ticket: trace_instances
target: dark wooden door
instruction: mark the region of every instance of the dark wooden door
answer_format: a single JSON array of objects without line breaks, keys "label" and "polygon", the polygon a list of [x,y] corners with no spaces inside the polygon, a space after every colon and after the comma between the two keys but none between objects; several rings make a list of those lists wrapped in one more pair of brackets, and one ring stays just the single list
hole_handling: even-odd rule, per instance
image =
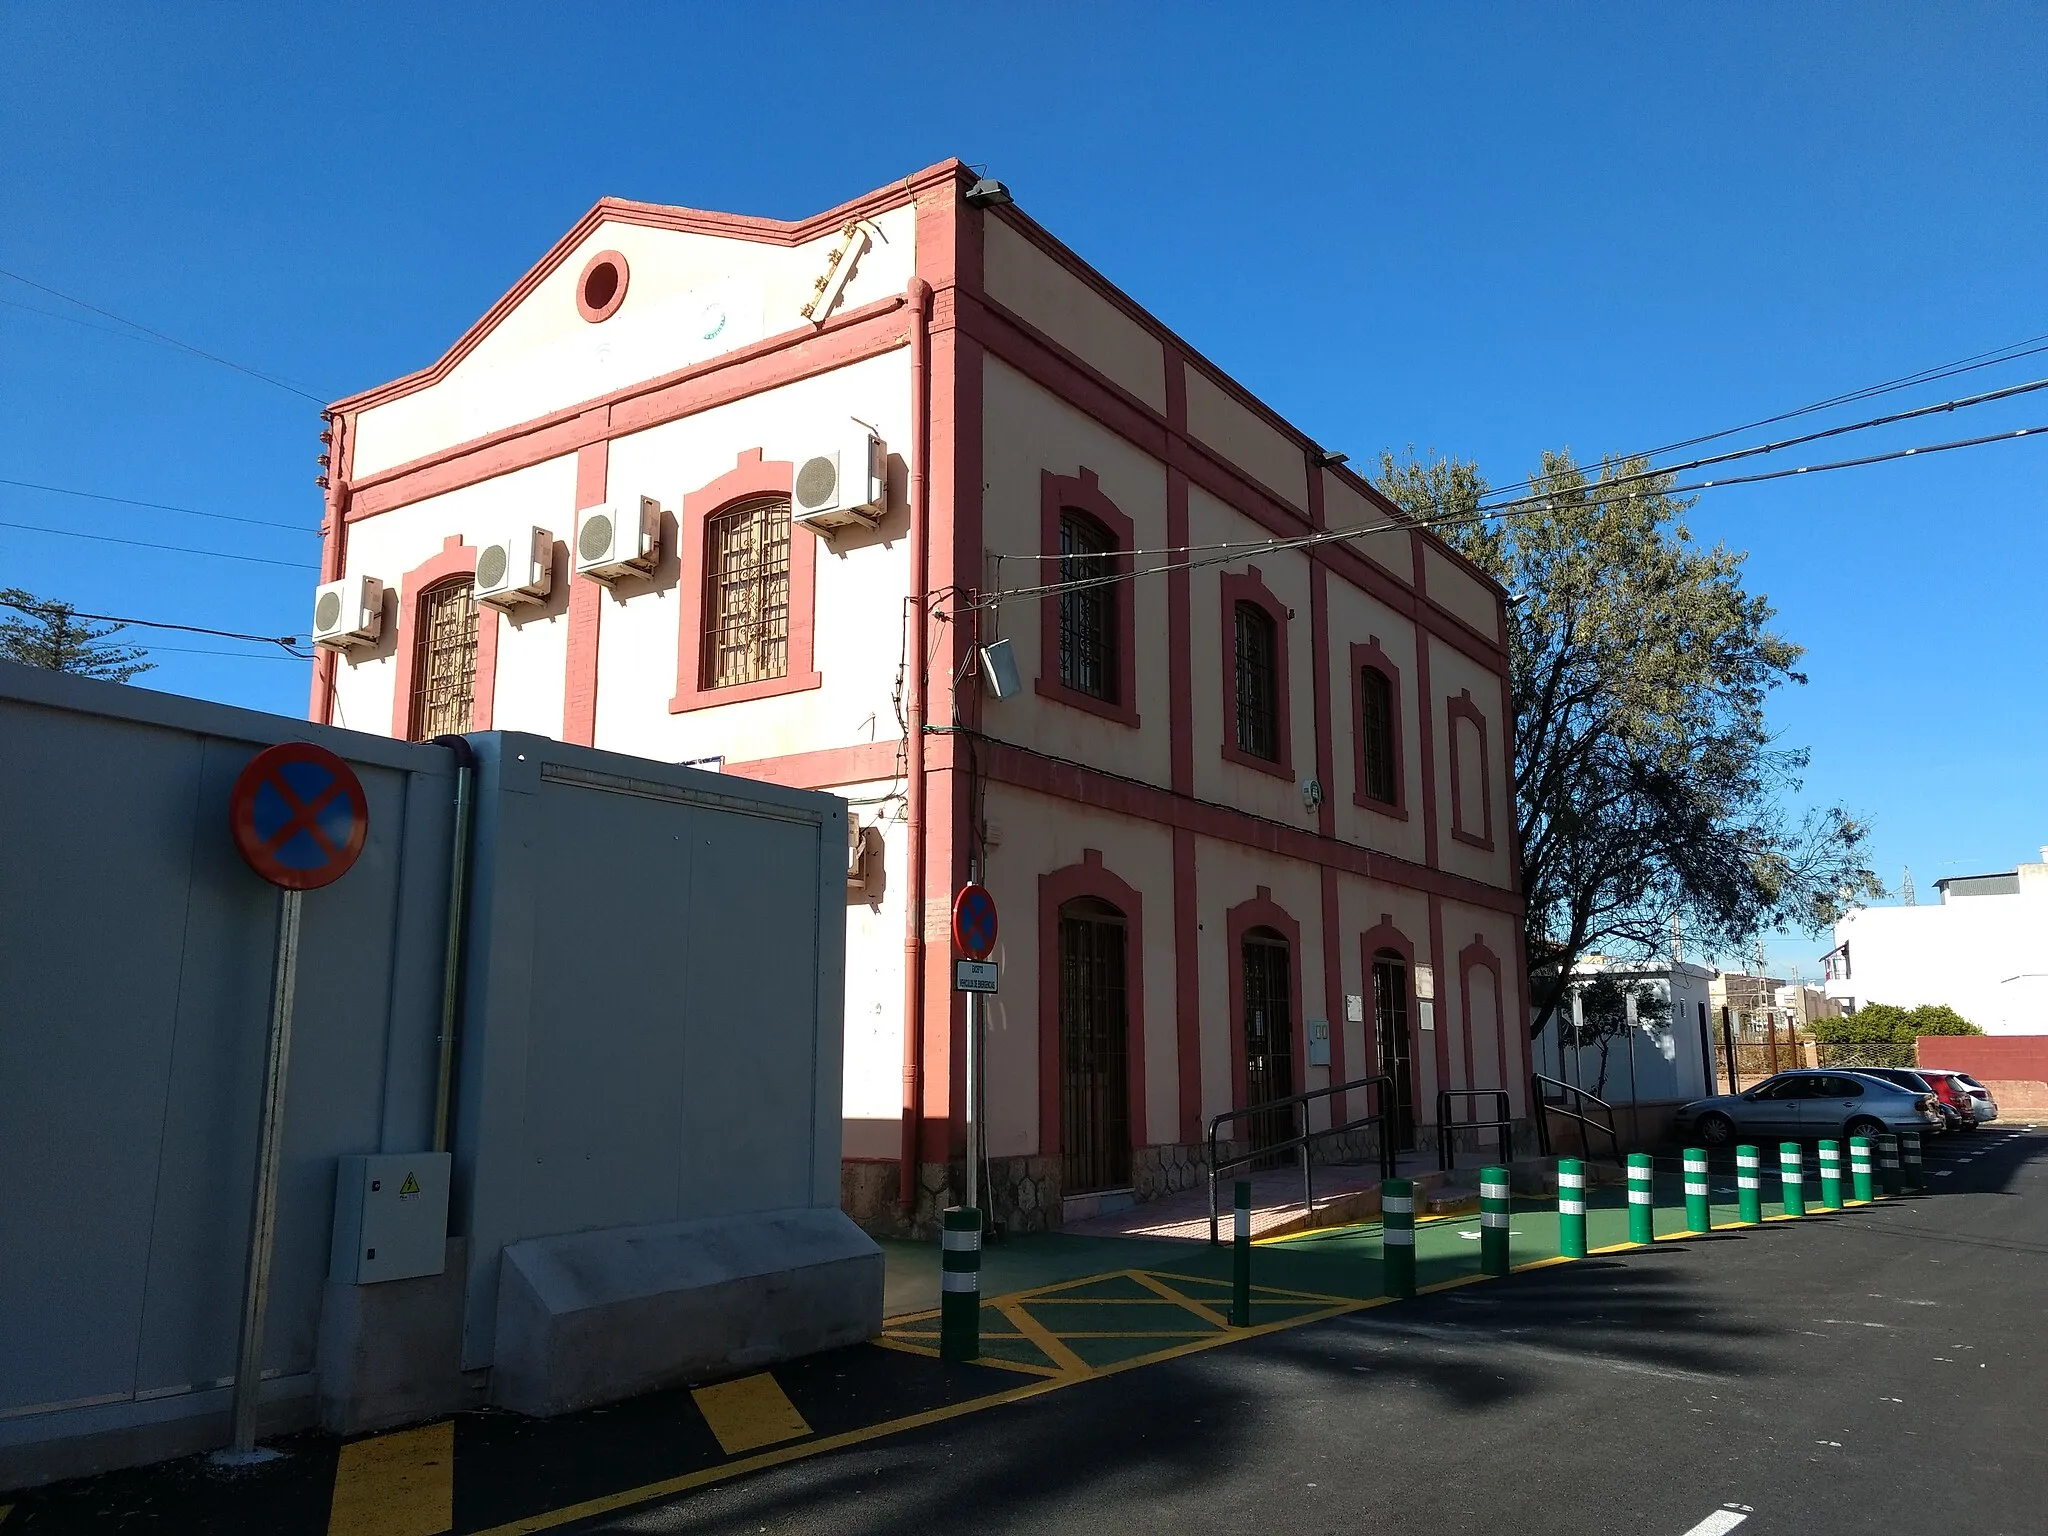
[{"label": "dark wooden door", "polygon": [[1059,928],[1059,968],[1060,1096],[1064,1194],[1125,1188],[1131,1185],[1131,1134],[1129,1096],[1125,926],[1120,919],[1098,912],[1062,913]]},{"label": "dark wooden door", "polygon": [[[1244,940],[1241,962],[1243,970],[1243,1031],[1246,1066],[1246,1107],[1287,1097],[1293,1093],[1291,987],[1288,945],[1276,935],[1253,934]],[[1248,1135],[1254,1149],[1289,1141],[1296,1133],[1296,1111],[1291,1105],[1249,1118]]]},{"label": "dark wooden door", "polygon": [[1375,956],[1373,967],[1375,1026],[1379,1071],[1393,1078],[1394,1088],[1390,1132],[1395,1148],[1411,1151],[1415,1146],[1414,1076],[1408,1005],[1408,968],[1403,958],[1389,950]]}]

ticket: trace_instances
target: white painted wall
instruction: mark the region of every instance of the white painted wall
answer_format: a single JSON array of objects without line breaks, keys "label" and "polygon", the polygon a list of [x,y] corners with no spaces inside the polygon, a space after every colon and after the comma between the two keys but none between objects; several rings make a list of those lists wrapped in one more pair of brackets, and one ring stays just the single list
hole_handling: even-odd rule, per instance
[{"label": "white painted wall", "polygon": [[[1535,1070],[1594,1092],[1611,1104],[1684,1102],[1716,1092],[1717,1074],[1724,1075],[1718,1017],[1708,999],[1713,970],[1687,962],[1644,967],[1602,966],[1601,970],[1621,981],[1641,981],[1672,1004],[1667,1025],[1659,1027],[1637,1022],[1630,1034],[1609,1043],[1604,1089],[1599,1086],[1601,1068],[1599,1048],[1560,1049],[1559,1030],[1554,1019],[1532,1043]],[[1701,1032],[1701,1017],[1707,1022],[1704,1049]]]},{"label": "white painted wall", "polygon": [[1850,1006],[1878,1002],[1907,1007],[1945,1003],[1990,1034],[2048,1034],[2048,861],[2018,866],[2018,893],[1997,895],[1946,895],[1940,904],[1868,908],[1851,913],[1835,925],[1836,947],[1849,946],[1849,976],[1829,979],[1826,994]]}]

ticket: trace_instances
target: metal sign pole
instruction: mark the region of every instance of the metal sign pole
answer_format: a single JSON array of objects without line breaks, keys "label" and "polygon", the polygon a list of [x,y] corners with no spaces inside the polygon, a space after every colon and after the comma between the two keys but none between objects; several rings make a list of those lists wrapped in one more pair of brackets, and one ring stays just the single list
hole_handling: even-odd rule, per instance
[{"label": "metal sign pole", "polygon": [[966,1101],[965,1106],[966,1140],[966,1206],[979,1210],[980,1141],[981,1125],[978,1087],[981,1062],[979,1031],[980,1012],[978,994],[970,990],[965,996]]},{"label": "metal sign pole", "polygon": [[286,887],[281,894],[264,1093],[259,1129],[258,1154],[239,1345],[234,1385],[231,1456],[242,1458],[254,1455],[264,1327],[274,1247],[278,1181],[303,892]]}]

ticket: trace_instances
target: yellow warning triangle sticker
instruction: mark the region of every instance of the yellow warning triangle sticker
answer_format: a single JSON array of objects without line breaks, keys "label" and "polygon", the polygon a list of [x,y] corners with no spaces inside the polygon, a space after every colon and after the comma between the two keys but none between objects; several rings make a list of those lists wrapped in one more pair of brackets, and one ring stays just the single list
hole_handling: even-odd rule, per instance
[{"label": "yellow warning triangle sticker", "polygon": [[422,1192],[416,1177],[413,1173],[409,1172],[398,1193],[401,1198],[416,1196]]}]

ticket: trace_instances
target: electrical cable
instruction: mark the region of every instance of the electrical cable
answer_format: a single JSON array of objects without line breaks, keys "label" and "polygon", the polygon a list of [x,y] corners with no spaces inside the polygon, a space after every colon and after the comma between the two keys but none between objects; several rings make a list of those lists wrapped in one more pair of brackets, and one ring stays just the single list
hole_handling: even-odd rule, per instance
[{"label": "electrical cable", "polygon": [[[1340,528],[1234,548],[1231,552],[1087,578],[991,592],[975,602],[956,604],[955,612],[989,607],[1006,598],[1033,598],[1112,585],[1140,577],[1229,563],[1247,553],[1273,553],[1360,538],[1376,533],[1473,524],[1508,516],[1526,516],[1543,511],[1551,497],[1539,496],[1465,514]],[[1988,445],[2048,433],[2048,423],[1978,437],[1888,451],[1861,457],[1665,487],[1658,494],[1672,495],[1860,467],[1911,457]],[[1602,494],[1586,497],[1590,505],[1605,505],[1620,498]],[[1595,483],[1596,492],[1609,488]]]},{"label": "electrical cable", "polygon": [[322,397],[281,379],[205,350],[13,271],[0,268],[0,275],[119,323],[161,343],[233,370],[323,406],[328,402]]},{"label": "electrical cable", "polygon": [[80,532],[0,520],[2,528],[129,546],[301,570],[318,570],[318,563],[272,559],[223,551],[172,545],[124,538],[111,535]]},{"label": "electrical cable", "polygon": [[183,514],[317,535],[320,531],[297,524],[218,513],[181,506],[14,479],[0,477],[1,485],[143,508],[170,511]]},{"label": "electrical cable", "polygon": [[[277,646],[289,650],[297,643],[297,635],[269,636],[229,631],[201,626],[91,613],[70,609],[69,616],[98,622],[175,631]],[[0,596],[0,605],[33,615],[41,614],[49,605],[23,604]],[[302,654],[299,659],[308,659]]]}]

